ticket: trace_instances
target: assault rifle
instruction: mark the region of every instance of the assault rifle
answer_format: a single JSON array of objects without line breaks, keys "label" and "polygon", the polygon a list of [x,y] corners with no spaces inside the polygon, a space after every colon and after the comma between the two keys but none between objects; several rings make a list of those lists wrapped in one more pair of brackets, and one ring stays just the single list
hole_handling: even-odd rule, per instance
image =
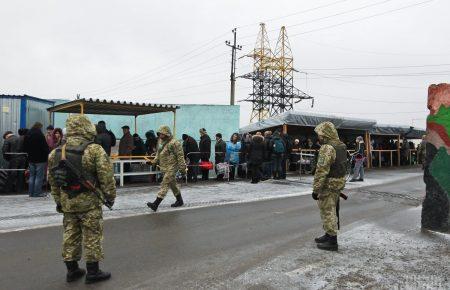
[{"label": "assault rifle", "polygon": [[66,160],[62,160],[59,162],[64,162],[64,166],[66,166],[72,173],[80,183],[82,185],[89,190],[95,193],[99,199],[102,203],[104,205],[110,209],[108,210],[112,210],[112,206],[105,201],[101,192],[95,187],[93,183],[85,178],[81,172],[81,171],[76,168],[69,160],[65,159]]}]

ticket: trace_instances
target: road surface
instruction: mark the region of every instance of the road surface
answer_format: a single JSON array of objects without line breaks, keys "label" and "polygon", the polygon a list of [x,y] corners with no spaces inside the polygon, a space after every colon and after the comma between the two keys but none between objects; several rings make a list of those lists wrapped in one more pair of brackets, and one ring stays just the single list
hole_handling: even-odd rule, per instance
[{"label": "road surface", "polygon": [[[321,233],[321,226],[317,206],[310,196],[302,196],[240,204],[226,205],[188,210],[142,215],[105,221],[105,239],[104,244],[106,259],[101,267],[112,272],[112,280],[93,286],[100,289],[126,289],[223,288],[233,287],[252,288],[277,288],[277,283],[271,286],[255,284],[250,280],[242,282],[242,274],[251,271],[291,250],[303,252],[316,251],[313,238]],[[86,287],[82,281],[69,285],[64,282],[65,268],[61,261],[60,250],[62,228],[58,226],[0,234],[0,289],[58,289]],[[349,201],[341,202],[342,235],[364,221],[375,221],[419,205],[424,192],[424,186],[420,178],[414,178],[379,186],[357,189],[350,193]],[[341,247],[340,253],[351,256],[351,250]],[[280,289],[288,285],[279,284]]]}]

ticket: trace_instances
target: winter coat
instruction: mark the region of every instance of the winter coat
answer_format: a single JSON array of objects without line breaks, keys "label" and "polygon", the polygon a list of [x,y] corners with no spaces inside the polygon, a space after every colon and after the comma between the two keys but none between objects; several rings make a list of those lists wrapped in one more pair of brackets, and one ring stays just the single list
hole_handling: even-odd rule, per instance
[{"label": "winter coat", "polygon": [[221,139],[215,143],[215,160],[216,164],[218,163],[222,163],[225,161],[227,149],[227,144]]},{"label": "winter coat", "polygon": [[141,156],[145,155],[146,151],[146,149],[143,141],[140,137],[135,139],[134,140],[134,148],[132,151],[132,155],[135,156]]},{"label": "winter coat", "polygon": [[146,151],[148,155],[151,155],[156,152],[157,142],[158,141],[156,136],[153,130],[150,130],[145,133],[146,138],[145,145]]},{"label": "winter coat", "polygon": [[201,155],[201,160],[204,161],[209,161],[211,154],[211,141],[210,137],[206,134],[205,133],[202,137],[201,135],[199,146],[200,152],[203,152],[199,155]]},{"label": "winter coat", "polygon": [[264,138],[266,147],[266,151],[265,160],[266,162],[271,161],[272,155],[272,137],[270,136]]},{"label": "winter coat", "polygon": [[97,134],[95,138],[95,143],[98,144],[104,149],[108,156],[112,153],[111,152],[112,142],[110,133],[107,131],[106,126],[102,124],[98,124],[97,127]]},{"label": "winter coat", "polygon": [[266,154],[266,145],[262,136],[260,136],[256,135],[252,137],[252,141],[249,146],[248,161],[249,161],[251,165],[261,165],[264,161]]},{"label": "winter coat", "polygon": [[175,175],[178,170],[183,174],[187,173],[186,172],[186,165],[182,146],[179,141],[175,139],[172,135],[170,128],[167,126],[161,126],[158,131],[158,133],[168,136],[168,138],[164,141],[159,144],[157,154],[155,158],[152,163],[154,164],[158,164],[162,172],[168,175]]},{"label": "winter coat", "polygon": [[184,140],[183,143],[183,148],[185,156],[185,158],[189,158],[190,162],[193,163],[197,163],[200,159],[200,154],[197,153],[200,152],[197,142],[193,137],[186,135]]},{"label": "winter coat", "polygon": [[230,163],[235,164],[239,164],[240,154],[239,155],[241,148],[241,142],[234,143],[232,142],[227,142],[227,158],[226,160]]},{"label": "winter coat", "polygon": [[3,158],[7,161],[8,161],[19,158],[24,158],[24,155],[16,154],[6,154],[9,153],[21,153],[23,149],[23,146],[21,138],[15,135],[11,135],[6,139],[5,139],[3,144],[2,149]]},{"label": "winter coat", "polygon": [[126,134],[125,133],[121,139],[120,138],[119,149],[119,155],[122,156],[128,156],[132,154],[132,152],[134,145],[134,141],[132,135],[129,133]]},{"label": "winter coat", "polygon": [[48,145],[45,137],[41,130],[36,128],[32,128],[24,138],[24,150],[28,155],[28,161],[32,163],[43,163],[48,161],[48,156],[50,149]]}]

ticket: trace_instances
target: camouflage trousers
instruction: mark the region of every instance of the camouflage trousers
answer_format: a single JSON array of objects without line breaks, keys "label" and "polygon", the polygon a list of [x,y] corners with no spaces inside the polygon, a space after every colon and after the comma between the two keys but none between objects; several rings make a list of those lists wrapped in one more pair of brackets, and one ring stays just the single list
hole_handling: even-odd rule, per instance
[{"label": "camouflage trousers", "polygon": [[64,213],[63,223],[64,231],[63,236],[62,255],[64,261],[78,261],[81,259],[82,251],[82,246],[84,249],[84,255],[86,262],[95,262],[103,259],[103,250],[102,246],[103,232],[103,224],[102,209],[98,208],[86,212],[74,213]]},{"label": "camouflage trousers", "polygon": [[324,231],[330,235],[334,236],[337,235],[338,229],[337,217],[336,212],[336,207],[338,200],[339,196],[339,192],[328,191],[330,192],[325,192],[321,193],[319,198],[318,203],[319,208]]},{"label": "camouflage trousers", "polygon": [[175,197],[181,194],[180,190],[177,184],[175,174],[177,173],[170,172],[166,172],[164,175],[163,180],[162,180],[160,189],[157,195],[159,198],[164,199],[167,194],[168,190],[171,189]]}]

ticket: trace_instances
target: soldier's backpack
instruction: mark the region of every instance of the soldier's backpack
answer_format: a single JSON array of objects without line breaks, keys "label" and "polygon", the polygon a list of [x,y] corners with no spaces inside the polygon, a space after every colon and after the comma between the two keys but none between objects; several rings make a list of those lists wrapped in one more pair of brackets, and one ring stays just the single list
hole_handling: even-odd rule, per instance
[{"label": "soldier's backpack", "polygon": [[82,169],[82,159],[84,152],[88,145],[93,144],[91,140],[90,142],[85,142],[78,146],[68,146],[65,144],[60,146],[55,149],[55,160],[57,164],[56,166],[50,169],[55,183],[59,187],[67,193],[70,199],[83,192],[90,191],[81,183],[81,178],[89,181],[93,184],[95,184],[96,179],[92,176],[87,171]]},{"label": "soldier's backpack", "polygon": [[280,154],[285,153],[285,146],[281,138],[275,138],[273,147],[274,149],[274,153]]}]

